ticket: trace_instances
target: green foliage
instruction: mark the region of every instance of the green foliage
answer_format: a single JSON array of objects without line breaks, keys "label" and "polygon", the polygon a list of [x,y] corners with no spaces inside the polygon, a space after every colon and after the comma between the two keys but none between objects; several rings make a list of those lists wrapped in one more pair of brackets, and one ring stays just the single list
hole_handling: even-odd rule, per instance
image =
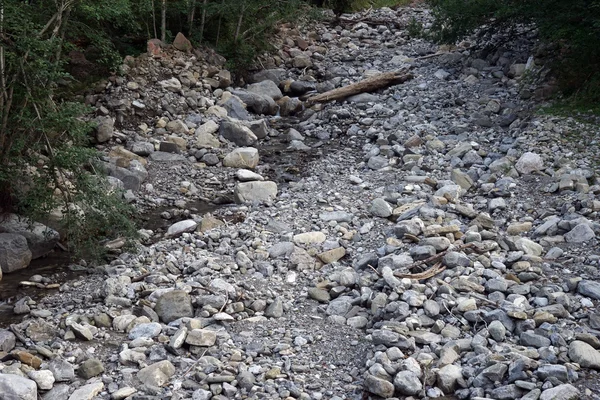
[{"label": "green foliage", "polygon": [[[4,0],[4,25],[0,20],[0,30],[3,34],[0,43],[0,64],[6,67],[0,71],[0,187],[1,210],[7,211],[11,209],[32,219],[46,222],[61,231],[69,246],[77,252],[84,250],[94,255],[101,254],[101,240],[123,234],[131,236],[135,230],[131,207],[123,203],[118,194],[107,190],[106,182],[91,166],[99,154],[89,146],[89,135],[92,125],[81,118],[88,110],[83,104],[57,100],[56,93],[60,83],[71,78],[65,71],[65,50],[73,47],[64,41],[71,23],[77,11],[74,7],[87,4],[82,1],[76,3],[60,2],[25,2],[14,0]],[[99,14],[91,14],[92,19],[104,18]]]},{"label": "green foliage", "polygon": [[555,0],[506,0],[502,1],[490,0],[427,0],[433,9],[436,19],[433,30],[440,41],[451,43],[481,27],[483,32],[492,32],[500,27],[510,26],[520,22],[532,22],[536,24],[543,40],[557,45],[558,62],[557,66],[561,87],[567,94],[583,96],[590,101],[600,101],[600,77],[599,73],[600,61],[600,0],[575,0],[571,1]]}]

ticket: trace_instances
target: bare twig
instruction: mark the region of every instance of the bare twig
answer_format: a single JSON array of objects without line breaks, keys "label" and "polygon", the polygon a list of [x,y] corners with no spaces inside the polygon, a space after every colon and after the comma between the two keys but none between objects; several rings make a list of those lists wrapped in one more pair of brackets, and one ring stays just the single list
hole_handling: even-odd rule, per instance
[{"label": "bare twig", "polygon": [[443,266],[441,262],[437,262],[434,266],[427,270],[423,272],[414,274],[402,274],[396,273],[394,274],[396,277],[413,279],[417,280],[428,279],[442,272],[446,269],[446,266]]}]

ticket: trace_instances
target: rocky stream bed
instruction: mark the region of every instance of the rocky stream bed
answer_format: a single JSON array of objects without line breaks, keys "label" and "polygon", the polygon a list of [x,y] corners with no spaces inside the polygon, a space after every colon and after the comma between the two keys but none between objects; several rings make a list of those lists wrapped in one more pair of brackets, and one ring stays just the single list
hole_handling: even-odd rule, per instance
[{"label": "rocky stream bed", "polygon": [[[231,88],[231,78],[217,55],[150,46],[151,55],[126,59],[122,73],[102,84],[84,100],[98,110],[100,126],[97,137],[113,185],[127,190],[125,197],[150,215],[136,253],[120,252],[120,241],[106,244],[114,248],[115,260],[60,283],[60,288],[38,297],[17,295],[9,300],[11,310],[22,317],[0,322],[0,399],[193,399],[339,399],[418,398],[564,400],[599,397],[600,343],[599,219],[598,128],[575,119],[545,115],[536,112],[548,87],[539,83],[546,53],[531,30],[493,48],[466,43],[449,49],[408,35],[410,19],[431,23],[429,10],[418,8],[377,10],[303,28],[282,27],[279,53],[263,60],[264,69],[253,76],[249,87]],[[327,91],[375,74],[409,68],[414,79],[376,92],[360,94],[339,102],[304,106],[309,93]],[[56,281],[51,271],[43,271],[31,280],[45,285]]]}]

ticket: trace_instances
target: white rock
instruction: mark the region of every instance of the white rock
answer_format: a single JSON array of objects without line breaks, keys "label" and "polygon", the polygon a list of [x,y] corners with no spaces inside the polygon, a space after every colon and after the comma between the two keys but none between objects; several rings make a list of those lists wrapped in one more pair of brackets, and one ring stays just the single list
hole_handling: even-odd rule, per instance
[{"label": "white rock", "polygon": [[193,220],[184,220],[176,223],[170,226],[167,231],[166,236],[169,237],[176,237],[186,232],[191,232],[195,230],[198,224]]}]

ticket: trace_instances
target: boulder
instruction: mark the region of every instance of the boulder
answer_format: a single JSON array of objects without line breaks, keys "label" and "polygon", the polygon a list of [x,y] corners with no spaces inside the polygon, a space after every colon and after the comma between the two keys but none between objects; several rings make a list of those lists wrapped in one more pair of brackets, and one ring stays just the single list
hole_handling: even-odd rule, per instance
[{"label": "boulder", "polygon": [[158,298],[154,310],[163,322],[168,323],[180,318],[187,317],[193,317],[194,313],[190,295],[182,290],[174,290],[163,294],[163,295]]},{"label": "boulder", "polygon": [[256,136],[249,128],[238,122],[230,121],[223,121],[220,126],[219,133],[226,139],[234,143],[239,146],[249,146],[254,144],[258,139]]},{"label": "boulder", "polygon": [[223,162],[224,167],[238,168],[243,168],[254,169],[258,164],[259,160],[258,149],[251,147],[241,147],[236,149],[235,149],[224,157]]},{"label": "boulder", "polygon": [[191,42],[187,39],[183,33],[179,32],[176,36],[173,42],[173,47],[180,51],[189,52],[193,49]]},{"label": "boulder", "polygon": [[540,155],[530,152],[525,152],[519,159],[515,165],[515,167],[519,173],[524,174],[530,174],[536,171],[540,171],[544,168],[543,160]]},{"label": "boulder", "polygon": [[140,370],[137,375],[138,378],[142,383],[151,387],[161,387],[167,384],[169,380],[175,373],[175,368],[171,362],[167,360],[163,360],[148,366]]},{"label": "boulder", "polygon": [[3,273],[9,273],[27,267],[31,261],[32,257],[32,253],[28,246],[27,239],[22,235],[14,233],[0,233],[0,267]]},{"label": "boulder", "polygon": [[15,214],[9,214],[0,218],[0,233],[12,233],[19,234],[25,237],[29,248],[32,254],[32,260],[44,256],[54,248],[60,238],[60,236],[58,232],[40,223],[28,220]]},{"label": "boulder", "polygon": [[270,181],[254,181],[250,182],[241,182],[237,184],[234,190],[234,198],[237,203],[258,202],[263,202],[273,200],[277,195],[277,183]]},{"label": "boulder", "polygon": [[109,141],[113,137],[114,129],[114,121],[111,117],[105,116],[101,116],[96,118],[96,139],[98,143],[103,143]]},{"label": "boulder", "polygon": [[253,112],[257,114],[272,115],[277,115],[278,107],[274,100],[270,97],[262,94],[253,93],[248,91],[242,90],[232,90],[232,94],[238,97],[246,104],[248,109]]},{"label": "boulder", "polygon": [[37,385],[33,380],[14,374],[0,374],[0,398],[6,399],[25,400],[37,400]]},{"label": "boulder", "polygon": [[277,84],[270,80],[265,80],[260,82],[249,85],[247,89],[249,92],[269,97],[273,99],[273,100],[277,100],[283,97],[283,95]]}]

